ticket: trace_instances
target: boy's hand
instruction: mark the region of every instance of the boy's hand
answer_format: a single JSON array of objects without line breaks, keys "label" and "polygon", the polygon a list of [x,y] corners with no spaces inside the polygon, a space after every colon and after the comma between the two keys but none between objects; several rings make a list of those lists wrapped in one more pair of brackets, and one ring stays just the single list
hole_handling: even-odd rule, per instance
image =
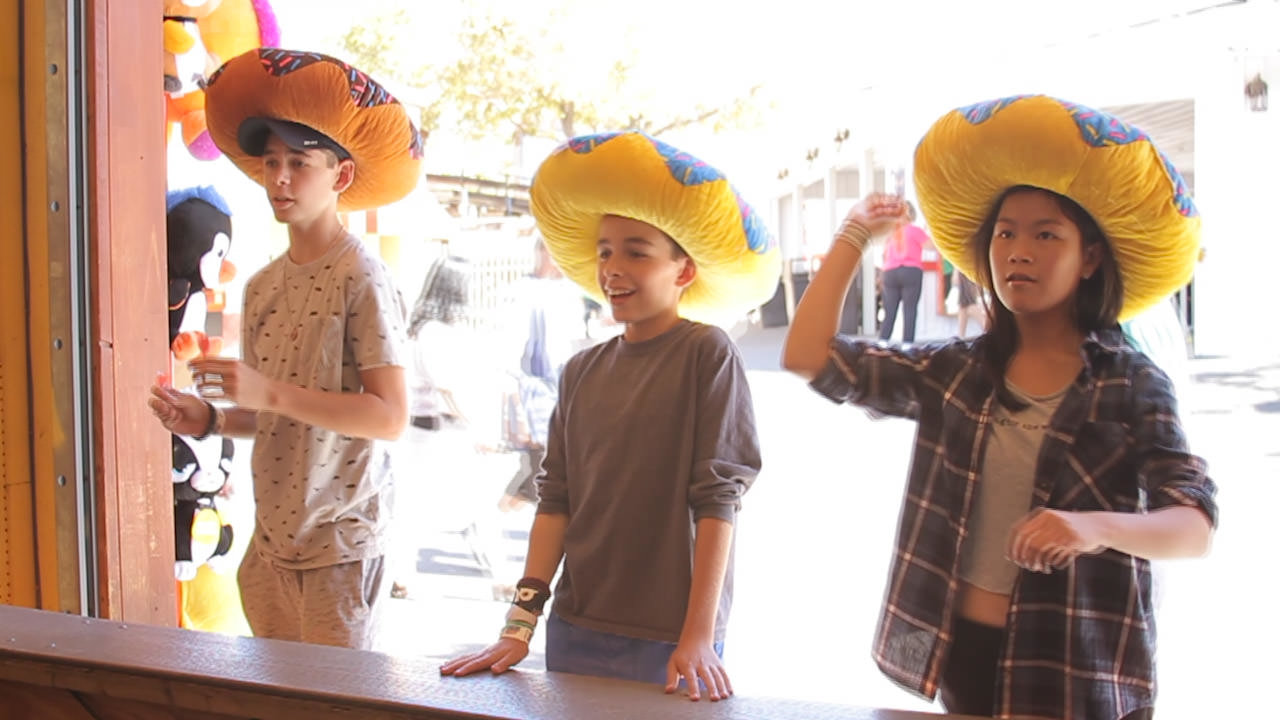
[{"label": "boy's hand", "polygon": [[161,373],[150,390],[152,395],[147,404],[165,429],[172,433],[189,436],[199,435],[207,427],[209,420],[209,410],[204,401],[195,396],[175,390]]},{"label": "boy's hand", "polygon": [[865,227],[874,237],[893,230],[898,224],[907,220],[907,210],[905,202],[897,196],[881,193],[871,193],[852,207],[846,215],[845,221],[854,221]]},{"label": "boy's hand", "polygon": [[528,643],[512,638],[503,638],[481,651],[454,659],[441,666],[440,673],[444,675],[465,676],[481,670],[487,669],[498,675],[505,672],[525,658],[529,651]]},{"label": "boy's hand", "polygon": [[677,646],[668,663],[667,670],[668,680],[664,690],[669,694],[677,690],[680,678],[684,678],[689,699],[695,701],[700,699],[699,680],[706,687],[710,700],[715,701],[728,698],[733,692],[728,675],[719,656],[710,642],[682,640]]},{"label": "boy's hand", "polygon": [[236,359],[202,356],[190,362],[189,366],[200,397],[212,400],[231,400],[239,407],[251,410],[271,410],[272,384],[265,376]]},{"label": "boy's hand", "polygon": [[1020,567],[1035,572],[1046,573],[1067,567],[1078,555],[1096,553],[1105,549],[1096,522],[1089,514],[1056,510],[1047,508],[1037,508],[1015,523],[1010,532],[1008,558]]}]

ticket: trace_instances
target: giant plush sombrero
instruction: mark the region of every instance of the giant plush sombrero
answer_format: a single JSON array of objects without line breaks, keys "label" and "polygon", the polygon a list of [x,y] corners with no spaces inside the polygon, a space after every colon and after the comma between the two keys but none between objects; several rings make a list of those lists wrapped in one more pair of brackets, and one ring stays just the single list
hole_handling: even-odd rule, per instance
[{"label": "giant plush sombrero", "polygon": [[1121,319],[1133,316],[1176,291],[1190,280],[1199,250],[1200,218],[1183,178],[1143,131],[1109,114],[1055,98],[1033,95],[993,100],[954,110],[936,121],[916,148],[914,176],[917,196],[939,251],[969,277],[976,277],[969,243],[998,196],[1013,185],[1027,185],[1046,189],[1071,198],[1091,214],[1109,241],[1122,275],[1124,298]]},{"label": "giant plush sombrero", "polygon": [[318,53],[260,47],[232,58],[210,77],[206,91],[207,124],[213,141],[240,169],[257,182],[262,182],[262,158],[247,153],[237,140],[242,123],[252,118],[268,118],[301,124],[320,132],[345,149],[355,161],[355,179],[339,199],[339,210],[360,210],[386,205],[404,197],[418,185],[422,153],[420,138],[403,105],[368,75],[335,58]]},{"label": "giant plush sombrero", "polygon": [[563,273],[596,298],[604,301],[596,275],[598,228],[603,215],[618,215],[654,225],[675,240],[698,266],[695,279],[681,297],[680,315],[693,319],[712,321],[727,319],[767,302],[775,294],[780,271],[779,250],[761,220],[719,171],[690,155],[637,131],[579,136],[554,151],[539,167],[531,186],[531,210],[546,241],[547,249]]}]

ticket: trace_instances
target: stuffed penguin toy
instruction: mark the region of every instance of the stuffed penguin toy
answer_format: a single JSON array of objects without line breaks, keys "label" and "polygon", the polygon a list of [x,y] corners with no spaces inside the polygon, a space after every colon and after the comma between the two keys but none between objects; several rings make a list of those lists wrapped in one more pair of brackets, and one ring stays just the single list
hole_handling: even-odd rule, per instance
[{"label": "stuffed penguin toy", "polygon": [[[204,291],[229,282],[234,277],[235,267],[226,259],[231,243],[231,226],[230,211],[226,202],[212,187],[204,186],[168,192],[166,223],[168,266],[169,336],[175,359],[182,361],[190,360],[201,350],[209,353],[210,347],[201,347],[198,339],[205,329],[207,317],[207,302]],[[217,354],[216,346],[210,354]]]}]

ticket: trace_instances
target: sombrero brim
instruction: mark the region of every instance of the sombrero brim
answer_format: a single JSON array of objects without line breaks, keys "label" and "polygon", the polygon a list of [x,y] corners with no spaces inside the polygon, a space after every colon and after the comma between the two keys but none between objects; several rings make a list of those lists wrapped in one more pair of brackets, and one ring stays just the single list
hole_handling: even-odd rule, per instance
[{"label": "sombrero brim", "polygon": [[339,196],[340,211],[368,209],[396,202],[414,189],[420,180],[422,151],[420,139],[404,107],[382,87],[358,69],[323,54],[258,47],[229,60],[210,78],[206,91],[206,116],[210,135],[219,149],[250,178],[262,183],[262,159],[245,152],[236,140],[241,124],[248,118],[267,117],[304,124],[328,136],[348,151],[356,164],[353,184]]},{"label": "sombrero brim", "polygon": [[1109,241],[1121,273],[1124,295],[1121,320],[1133,316],[1172,294],[1191,279],[1199,252],[1200,218],[1182,177],[1143,131],[1108,114],[1048,96],[1018,96],[971,105],[946,114],[933,125],[916,148],[914,178],[918,200],[940,253],[970,278],[976,277],[970,242],[997,198],[1007,189],[1021,184],[1042,188],[1069,197],[1090,213]]},{"label": "sombrero brim", "polygon": [[675,240],[698,266],[695,279],[681,297],[680,315],[694,320],[721,321],[766,303],[775,294],[780,271],[780,253],[762,221],[718,171],[684,152],[636,131],[585,136],[573,139],[553,152],[538,169],[531,187],[531,208],[549,252],[563,273],[599,301],[604,299],[597,281],[597,244],[600,219],[606,215],[618,215],[654,225]]}]

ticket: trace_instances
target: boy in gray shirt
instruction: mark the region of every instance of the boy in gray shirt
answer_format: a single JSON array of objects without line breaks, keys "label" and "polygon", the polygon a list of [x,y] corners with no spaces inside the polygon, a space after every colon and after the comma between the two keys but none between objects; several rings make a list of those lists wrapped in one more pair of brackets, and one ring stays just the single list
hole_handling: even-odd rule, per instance
[{"label": "boy in gray shirt", "polygon": [[659,683],[673,693],[683,677],[691,700],[701,697],[700,681],[713,701],[733,694],[721,657],[732,592],[733,530],[741,497],[761,468],[750,393],[741,357],[724,330],[686,319],[685,315],[729,314],[758,306],[777,285],[778,259],[754,214],[715,170],[639,132],[577,137],[543,163],[532,187],[532,206],[549,251],[564,273],[610,305],[615,319],[625,325],[624,334],[574,356],[565,367],[538,486],[540,501],[531,533],[525,572],[498,643],[441,667],[444,674],[464,675],[487,668],[499,674],[523,659],[558,565],[564,562],[548,623],[547,668],[554,670]]}]

